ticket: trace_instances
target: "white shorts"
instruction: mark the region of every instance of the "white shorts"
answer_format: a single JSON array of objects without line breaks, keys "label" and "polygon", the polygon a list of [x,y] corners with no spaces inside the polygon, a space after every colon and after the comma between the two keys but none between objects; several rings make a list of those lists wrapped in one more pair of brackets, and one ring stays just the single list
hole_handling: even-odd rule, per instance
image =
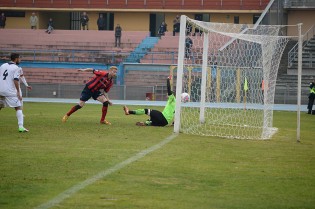
[{"label": "white shorts", "polygon": [[0,105],[3,107],[21,107],[23,105],[23,101],[19,100],[18,97],[6,97],[0,96]]}]

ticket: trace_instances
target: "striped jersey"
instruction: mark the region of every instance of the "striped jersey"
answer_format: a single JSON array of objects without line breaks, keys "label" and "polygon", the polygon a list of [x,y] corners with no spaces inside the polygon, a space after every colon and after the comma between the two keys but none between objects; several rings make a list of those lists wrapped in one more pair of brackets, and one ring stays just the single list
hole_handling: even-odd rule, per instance
[{"label": "striped jersey", "polygon": [[15,80],[19,81],[21,71],[19,67],[13,62],[8,62],[10,63],[6,63],[0,66],[0,95],[9,97],[12,96],[17,96],[17,90],[15,86],[14,81]]},{"label": "striped jersey", "polygon": [[103,90],[107,93],[113,85],[113,81],[112,78],[108,78],[108,72],[96,70],[93,70],[93,73],[95,76],[89,80],[86,84],[87,88],[90,89],[91,92],[96,92],[100,90],[101,89],[105,89]]}]

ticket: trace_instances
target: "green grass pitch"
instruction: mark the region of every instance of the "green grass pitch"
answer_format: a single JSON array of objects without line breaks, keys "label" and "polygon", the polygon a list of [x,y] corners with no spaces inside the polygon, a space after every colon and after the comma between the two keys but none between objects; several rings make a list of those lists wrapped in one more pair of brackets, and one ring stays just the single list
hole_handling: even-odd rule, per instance
[{"label": "green grass pitch", "polygon": [[[126,165],[106,176],[82,188],[55,204],[50,208],[85,209],[107,208],[112,209],[221,209],[308,209],[315,208],[315,141],[314,136],[315,116],[305,114],[301,114],[301,143],[296,143],[296,112],[274,111],[274,126],[280,130],[269,140],[238,140],[180,134],[168,143],[133,162]],[[172,127],[136,127],[135,122],[145,120],[147,116],[125,116],[121,105],[110,106],[107,118],[113,124],[109,126],[99,124],[101,105],[88,104],[70,117],[67,123],[62,123],[61,118],[74,104],[24,103],[25,127],[30,129],[30,133],[18,133],[15,112],[11,107],[0,110],[0,209],[22,209],[35,208],[50,201],[70,188],[80,184],[98,174],[108,170],[143,151],[160,143],[174,133]],[[133,105],[132,109],[139,107]]]}]

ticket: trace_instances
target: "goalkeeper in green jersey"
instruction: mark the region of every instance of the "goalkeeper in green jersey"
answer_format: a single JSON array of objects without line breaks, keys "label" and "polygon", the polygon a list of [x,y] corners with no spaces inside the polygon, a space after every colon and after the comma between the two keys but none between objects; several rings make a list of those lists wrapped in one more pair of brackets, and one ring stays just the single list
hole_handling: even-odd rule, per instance
[{"label": "goalkeeper in green jersey", "polygon": [[163,111],[161,112],[157,110],[147,109],[145,109],[129,110],[127,106],[124,106],[123,108],[126,115],[134,114],[135,115],[140,115],[147,114],[151,118],[144,122],[137,122],[136,125],[141,126],[161,126],[172,125],[173,119],[174,119],[175,107],[175,96],[170,87],[170,78],[168,78],[167,81],[168,101]]}]

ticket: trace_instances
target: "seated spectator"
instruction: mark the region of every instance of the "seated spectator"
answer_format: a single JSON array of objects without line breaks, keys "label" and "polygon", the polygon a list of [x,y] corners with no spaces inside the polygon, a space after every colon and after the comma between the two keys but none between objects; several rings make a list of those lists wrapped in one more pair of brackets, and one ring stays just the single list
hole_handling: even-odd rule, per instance
[{"label": "seated spectator", "polygon": [[167,24],[163,21],[160,26],[158,31],[158,35],[160,36],[164,36],[166,31],[167,31]]},{"label": "seated spectator", "polygon": [[46,33],[50,34],[53,30],[54,29],[53,26],[53,21],[51,17],[48,22],[48,29],[47,27]]}]

